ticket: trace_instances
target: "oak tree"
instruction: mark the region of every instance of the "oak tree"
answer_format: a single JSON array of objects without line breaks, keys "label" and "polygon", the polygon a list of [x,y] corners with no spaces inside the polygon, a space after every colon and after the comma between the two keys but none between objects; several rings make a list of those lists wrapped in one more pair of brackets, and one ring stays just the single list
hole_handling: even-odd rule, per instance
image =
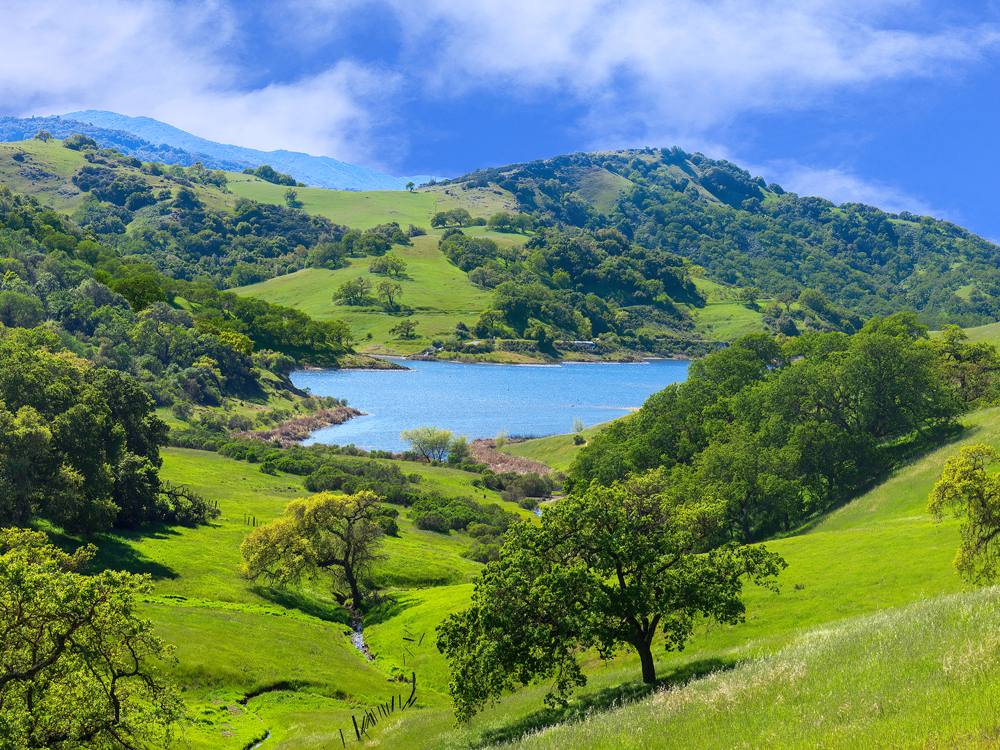
[{"label": "oak tree", "polygon": [[448,452],[452,439],[452,433],[448,430],[431,427],[423,427],[410,430],[405,430],[400,434],[400,438],[409,444],[412,451],[421,455],[428,461],[443,459]]},{"label": "oak tree", "polygon": [[928,511],[939,519],[948,511],[963,519],[960,531],[961,541],[955,560],[955,567],[963,578],[972,583],[986,583],[995,580],[1000,559],[1000,473],[987,474],[986,465],[1000,461],[1000,453],[984,443],[963,448],[959,454],[948,459],[940,480],[936,484],[929,498]]},{"label": "oak tree", "polygon": [[703,615],[727,624],[743,621],[742,585],[745,579],[770,588],[785,561],[760,546],[716,545],[725,502],[673,492],[668,473],[662,469],[605,487],[594,486],[582,497],[568,497],[542,515],[541,525],[521,524],[508,530],[498,561],[488,564],[475,585],[471,607],[448,617],[438,628],[438,648],[449,658],[452,677],[449,687],[459,721],[468,721],[479,709],[505,692],[538,678],[555,678],[555,692],[548,695],[547,702],[564,702],[573,687],[587,683],[577,658],[579,651],[592,648],[607,659],[625,646],[639,653],[644,683],[656,682],[653,641],[662,632],[667,650],[681,650],[692,632],[696,616]]},{"label": "oak tree", "polygon": [[242,563],[238,575],[249,580],[263,579],[279,585],[297,583],[304,577],[326,572],[333,580],[333,596],[342,604],[361,605],[364,597],[364,583],[379,555],[383,532],[377,520],[381,500],[371,491],[361,491],[353,495],[337,495],[327,492],[296,500],[286,506],[284,518],[254,529],[241,544]]},{"label": "oak tree", "polygon": [[154,661],[171,660],[171,649],[153,634],[151,623],[136,616],[137,598],[150,592],[149,577],[113,571],[84,576],[80,573],[97,551],[90,545],[69,555],[52,546],[43,533],[13,529],[0,530],[0,693],[0,748],[131,748],[163,747],[171,724],[181,716],[182,705],[173,687],[151,668]]}]

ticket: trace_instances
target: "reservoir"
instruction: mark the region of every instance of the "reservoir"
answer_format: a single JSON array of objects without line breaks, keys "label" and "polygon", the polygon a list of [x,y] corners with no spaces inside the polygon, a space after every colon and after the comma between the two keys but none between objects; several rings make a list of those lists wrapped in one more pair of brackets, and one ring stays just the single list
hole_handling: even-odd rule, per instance
[{"label": "reservoir", "polygon": [[686,378],[689,362],[656,360],[639,363],[569,363],[539,366],[449,363],[399,360],[410,371],[298,371],[290,378],[298,388],[310,390],[314,395],[346,399],[349,405],[369,414],[316,432],[308,442],[356,446],[368,450],[378,449],[399,452],[409,448],[398,436],[404,430],[430,426],[449,430],[455,435],[466,435],[469,439],[494,437],[502,432],[511,437],[524,436],[538,437],[571,432],[577,417],[588,427],[625,415],[639,406],[652,394]]}]

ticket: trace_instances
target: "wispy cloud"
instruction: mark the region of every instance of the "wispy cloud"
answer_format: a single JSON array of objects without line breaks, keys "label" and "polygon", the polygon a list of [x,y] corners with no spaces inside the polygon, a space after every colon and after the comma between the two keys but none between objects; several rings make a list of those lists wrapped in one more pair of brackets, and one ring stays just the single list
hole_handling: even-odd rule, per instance
[{"label": "wispy cloud", "polygon": [[374,148],[386,145],[372,132],[385,98],[392,95],[398,85],[399,73],[350,61],[332,60],[317,73],[291,81],[278,81],[254,88],[246,86],[247,71],[216,51],[240,43],[238,20],[225,3],[172,3],[165,0],[93,0],[86,2],[59,0],[42,4],[17,1],[5,10],[5,22],[0,34],[0,99],[4,114],[55,114],[83,109],[106,109],[134,116],[148,115],[211,139],[264,149],[287,148],[336,155],[344,160],[374,160]]},{"label": "wispy cloud", "polygon": [[[51,113],[96,107],[157,117],[212,139],[268,148],[285,147],[354,159],[384,152],[385,137],[398,125],[398,97],[444,101],[466,96],[495,96],[499,107],[545,96],[574,103],[585,112],[573,126],[585,141],[649,138],[665,132],[684,132],[696,140],[752,111],[779,111],[822,105],[835,93],[893,80],[944,75],[999,48],[1000,33],[994,26],[974,21],[941,23],[934,5],[916,0],[779,0],[764,3],[741,0],[443,0],[362,2],[358,0],[263,0],[250,7],[228,0],[53,0],[43,3],[13,0],[7,4],[0,39],[0,107],[10,114]],[[350,45],[350,29],[375,12],[385,15],[388,38],[375,45]],[[292,77],[275,59],[256,59],[259,54],[294,56],[302,70]],[[399,136],[391,148],[406,149],[406,136]]]},{"label": "wispy cloud", "polygon": [[795,192],[803,196],[820,196],[836,203],[855,202],[876,206],[888,212],[896,213],[907,211],[917,215],[927,215],[959,222],[962,217],[949,210],[931,205],[926,199],[911,195],[900,187],[865,178],[846,168],[819,168],[786,161],[776,161],[752,170],[755,174],[759,172],[766,180],[780,184],[785,190]]}]

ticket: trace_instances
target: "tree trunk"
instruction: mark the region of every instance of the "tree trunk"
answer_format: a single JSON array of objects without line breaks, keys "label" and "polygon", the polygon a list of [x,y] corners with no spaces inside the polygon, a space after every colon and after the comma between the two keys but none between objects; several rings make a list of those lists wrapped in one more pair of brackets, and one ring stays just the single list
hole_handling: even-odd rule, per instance
[{"label": "tree trunk", "polygon": [[351,590],[354,607],[358,608],[362,605],[361,595],[357,581],[352,568],[350,565],[344,565],[344,576]]},{"label": "tree trunk", "polygon": [[655,666],[650,645],[644,638],[637,638],[632,644],[638,652],[641,661],[643,681],[647,684],[653,684],[656,680]]}]

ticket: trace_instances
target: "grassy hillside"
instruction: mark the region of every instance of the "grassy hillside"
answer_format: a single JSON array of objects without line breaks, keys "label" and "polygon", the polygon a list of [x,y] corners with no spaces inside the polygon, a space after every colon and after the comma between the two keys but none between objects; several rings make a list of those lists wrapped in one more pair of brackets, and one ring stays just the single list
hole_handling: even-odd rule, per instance
[{"label": "grassy hillside", "polygon": [[[969,415],[962,437],[901,468],[876,487],[799,534],[767,543],[789,562],[778,593],[749,589],[745,625],[701,626],[683,654],[660,654],[658,673],[678,686],[652,695],[639,680],[638,661],[627,654],[605,664],[594,658],[586,669],[591,683],[562,711],[542,709],[543,684],[507,697],[463,728],[454,728],[447,695],[448,667],[434,645],[434,629],[445,615],[466,605],[478,565],[460,556],[472,541],[464,534],[442,535],[416,530],[402,512],[399,538],[388,538],[377,578],[395,592],[395,601],[371,614],[365,632],[376,663],[367,665],[349,645],[349,628],[320,583],[285,590],[254,586],[234,576],[248,515],[260,522],[278,517],[287,501],[305,494],[299,477],[265,475],[257,466],[198,451],[166,449],[163,474],[218,501],[223,514],[211,526],[194,529],[162,528],[99,540],[102,564],[153,574],[157,587],[144,608],[164,638],[178,646],[178,664],[169,670],[185,687],[189,714],[184,736],[192,748],[238,748],[269,731],[275,749],[331,746],[364,708],[409,692],[409,685],[388,681],[390,676],[418,672],[418,706],[380,723],[370,735],[383,748],[485,747],[513,739],[518,747],[682,747],[698,736],[706,747],[727,747],[735,731],[754,740],[776,733],[767,743],[779,747],[856,747],[859,735],[873,748],[924,743],[934,737],[965,746],[960,740],[994,725],[971,720],[995,702],[993,662],[984,660],[995,642],[981,640],[1000,623],[1000,603],[994,593],[957,595],[963,588],[951,565],[958,542],[956,521],[934,523],[925,513],[926,498],[946,459],[965,444],[984,441],[1000,447],[1000,408]],[[421,487],[449,495],[472,494],[470,473],[406,463],[404,470],[422,474]],[[557,436],[508,447],[509,451],[565,467],[574,451],[571,436]],[[286,688],[237,703],[244,694],[281,684]],[[681,687],[688,678],[723,669]]]},{"label": "grassy hillside", "polygon": [[[419,351],[436,338],[450,336],[459,320],[471,326],[489,304],[491,293],[468,281],[466,274],[449,262],[437,248],[439,233],[414,238],[412,247],[396,246],[391,253],[407,263],[406,274],[397,280],[404,291],[398,302],[409,311],[398,314],[389,314],[379,306],[360,308],[334,303],[332,295],[341,283],[362,276],[375,284],[384,277],[369,273],[368,268],[372,258],[350,258],[350,266],[334,270],[308,269],[235,290],[239,293],[302,310],[318,320],[339,318],[349,324],[360,349],[370,344],[380,344],[402,353]],[[416,339],[396,340],[388,331],[406,317],[417,319]],[[474,228],[501,244],[512,244],[510,236],[483,232],[481,228]]]},{"label": "grassy hillside", "polygon": [[[1000,619],[1000,595],[993,589],[965,595],[951,564],[958,543],[957,522],[934,523],[925,513],[926,498],[946,459],[966,444],[983,441],[1000,446],[1000,410],[990,409],[969,416],[963,437],[900,469],[874,489],[830,515],[806,533],[767,543],[788,561],[779,594],[748,590],[746,624],[702,627],[684,653],[659,659],[658,673],[677,685],[648,697],[632,658],[606,665],[592,664],[590,684],[564,711],[546,711],[540,705],[546,686],[533,687],[507,698],[460,730],[430,715],[391,726],[382,742],[389,747],[493,747],[510,740],[524,748],[731,747],[734,736],[746,738],[746,747],[917,747],[936,740],[949,747],[975,747],[996,728],[992,713],[997,703],[994,631]],[[711,673],[684,686],[688,678]]]},{"label": "grassy hillside", "polygon": [[[86,194],[73,184],[72,177],[80,169],[89,165],[83,152],[65,148],[60,140],[29,140],[10,143],[0,143],[0,182],[15,192],[30,195],[51,206],[61,213],[70,214],[81,206]],[[238,196],[221,191],[215,187],[194,183],[189,186],[207,208],[215,210],[231,210]],[[167,177],[149,174],[134,166],[118,163],[112,166],[117,172],[142,180],[155,192],[178,189],[177,183]]]}]

